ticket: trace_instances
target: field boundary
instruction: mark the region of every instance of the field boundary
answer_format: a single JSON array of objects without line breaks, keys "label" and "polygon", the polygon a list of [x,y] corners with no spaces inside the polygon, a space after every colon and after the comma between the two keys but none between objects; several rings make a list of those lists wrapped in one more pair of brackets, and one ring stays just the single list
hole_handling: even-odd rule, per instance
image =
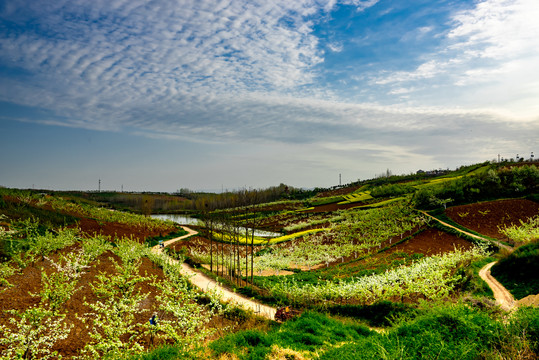
[{"label": "field boundary", "polygon": [[492,243],[501,249],[502,248],[512,253],[513,248],[502,243],[496,240],[488,238],[478,235],[472,233],[468,231],[463,230],[457,227],[439,219],[436,217],[421,210],[417,210],[421,213],[429,218],[434,220],[440,224],[444,226],[452,229],[459,233],[460,233],[475,239],[490,243]]}]

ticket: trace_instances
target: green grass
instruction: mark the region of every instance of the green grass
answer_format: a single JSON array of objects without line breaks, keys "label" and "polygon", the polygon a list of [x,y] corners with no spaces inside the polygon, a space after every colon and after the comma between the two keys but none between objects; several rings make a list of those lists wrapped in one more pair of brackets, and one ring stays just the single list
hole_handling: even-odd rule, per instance
[{"label": "green grass", "polygon": [[216,358],[224,354],[235,354],[240,359],[263,359],[278,348],[283,349],[290,349],[297,352],[316,352],[322,349],[327,349],[344,342],[356,341],[371,334],[370,330],[363,326],[352,323],[347,324],[315,312],[306,312],[296,319],[290,320],[268,332],[264,332],[257,330],[248,330],[229,335],[213,342],[210,346]]},{"label": "green grass", "polygon": [[366,209],[377,208],[385,206],[394,202],[402,201],[403,200],[407,198],[408,197],[399,197],[391,199],[365,205],[358,206],[351,209]]},{"label": "green grass", "polygon": [[[529,358],[535,358],[539,350],[539,308],[523,308],[510,315],[504,324],[501,317],[494,312],[490,313],[464,303],[421,303],[418,309],[405,305],[386,302],[367,308],[354,307],[334,309],[335,312],[345,312],[355,318],[354,310],[375,320],[378,310],[385,315],[384,319],[375,321],[392,326],[379,333],[369,329],[348,318],[336,318],[314,312],[306,312],[299,317],[274,327],[268,331],[252,330],[241,331],[224,337],[211,343],[212,359],[234,355],[239,359],[258,359],[277,358],[298,359],[291,352],[305,357],[325,360],[386,359],[446,359],[519,358],[519,354],[528,354]],[[281,357],[274,356],[278,349],[282,350]],[[288,349],[290,355],[283,356],[284,349]],[[395,321],[387,321],[388,316]]]},{"label": "green grass", "polygon": [[345,345],[328,352],[321,357],[321,359],[356,359],[359,354],[362,359],[478,359],[484,349],[494,345],[497,339],[497,335],[501,330],[501,324],[494,321],[486,315],[463,306],[438,307],[412,320],[401,324],[386,334],[364,339],[359,342]]},{"label": "green grass", "polygon": [[338,203],[339,204],[347,204],[356,202],[360,202],[372,199],[374,198],[370,195],[370,191],[363,191],[365,192],[355,193],[356,192],[342,196],[345,200]]},{"label": "green grass", "polygon": [[461,176],[441,177],[435,179],[429,180],[428,181],[421,184],[413,185],[417,189],[421,189],[434,186],[459,179],[463,177],[462,174]]},{"label": "green grass", "polygon": [[148,353],[139,355],[135,355],[127,358],[129,360],[174,360],[181,359],[190,360],[190,359],[194,360],[199,359],[195,351],[187,351],[180,348],[176,346],[167,345],[159,347]]},{"label": "green grass", "polygon": [[538,349],[539,319],[539,309],[522,309],[512,315],[507,325],[503,325],[501,319],[494,318],[482,311],[463,304],[443,304],[433,306],[412,320],[404,321],[385,333],[362,338],[358,341],[348,343],[330,350],[320,356],[320,360],[340,359],[344,360],[361,359],[465,359],[473,360],[482,359],[522,358],[522,354],[527,354],[530,358],[536,358]]},{"label": "green grass", "polygon": [[382,301],[369,305],[335,305],[325,308],[320,308],[319,311],[334,315],[338,315],[365,321],[369,326],[376,327],[389,327],[398,319],[406,318],[411,319],[415,318],[420,313],[416,306],[403,303],[396,303],[388,301]]},{"label": "green grass", "polygon": [[[329,204],[341,201],[343,200],[343,196],[332,196],[333,197],[315,198],[309,201],[309,205],[313,206],[317,206]],[[346,196],[346,195],[344,196],[345,198]]]},{"label": "green grass", "polygon": [[516,299],[521,299],[529,295],[539,294],[539,278],[537,274],[539,274],[539,240],[517,248],[514,252],[499,261],[491,270],[492,275],[510,291]]},{"label": "green grass", "polygon": [[52,211],[42,208],[30,205],[21,201],[19,203],[7,200],[0,195],[0,214],[6,215],[8,222],[15,223],[28,219],[32,219],[38,223],[42,232],[49,229],[54,229],[74,224],[80,219],[77,217],[65,214],[63,214],[53,210]]},{"label": "green grass", "polygon": [[497,259],[493,257],[488,257],[473,262],[466,268],[461,270],[463,275],[466,279],[463,283],[461,290],[471,294],[473,296],[478,297],[493,298],[493,294],[492,289],[488,286],[486,282],[480,278],[479,273],[480,269],[489,263],[494,261]]}]

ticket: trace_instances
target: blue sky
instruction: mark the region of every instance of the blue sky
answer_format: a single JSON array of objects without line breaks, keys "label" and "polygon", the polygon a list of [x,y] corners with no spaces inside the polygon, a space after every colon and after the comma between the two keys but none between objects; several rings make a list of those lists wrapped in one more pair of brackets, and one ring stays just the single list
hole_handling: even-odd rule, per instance
[{"label": "blue sky", "polygon": [[415,172],[419,169],[448,168],[504,157],[539,154],[539,4],[536,0],[429,1],[425,0],[327,0],[210,0],[60,0],[56,1],[0,0],[0,185],[9,187],[95,190],[100,178],[103,189],[137,191],[209,190],[265,187],[284,183],[299,187],[324,187],[338,184],[340,173],[343,183],[373,177],[389,169],[396,174]]}]

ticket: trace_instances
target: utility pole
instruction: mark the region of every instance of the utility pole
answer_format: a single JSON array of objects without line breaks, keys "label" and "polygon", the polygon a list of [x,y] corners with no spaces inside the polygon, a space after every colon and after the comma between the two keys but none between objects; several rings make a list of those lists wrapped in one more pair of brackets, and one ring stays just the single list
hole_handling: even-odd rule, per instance
[{"label": "utility pole", "polygon": [[101,179],[99,179],[98,182],[98,192],[100,192],[101,183]]},{"label": "utility pole", "polygon": [[341,183],[341,173],[339,173],[339,186],[343,185]]}]

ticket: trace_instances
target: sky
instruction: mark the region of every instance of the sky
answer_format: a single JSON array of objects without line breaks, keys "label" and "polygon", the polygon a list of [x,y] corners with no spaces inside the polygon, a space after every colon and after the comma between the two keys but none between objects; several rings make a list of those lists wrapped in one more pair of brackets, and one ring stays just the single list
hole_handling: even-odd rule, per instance
[{"label": "sky", "polygon": [[453,168],[499,158],[529,157],[539,151],[539,1],[533,0],[95,0],[0,0],[0,186],[57,190],[174,191],[183,188],[211,191],[269,187],[282,183],[300,188],[327,187],[372,178],[384,173],[407,174],[422,170]]}]

